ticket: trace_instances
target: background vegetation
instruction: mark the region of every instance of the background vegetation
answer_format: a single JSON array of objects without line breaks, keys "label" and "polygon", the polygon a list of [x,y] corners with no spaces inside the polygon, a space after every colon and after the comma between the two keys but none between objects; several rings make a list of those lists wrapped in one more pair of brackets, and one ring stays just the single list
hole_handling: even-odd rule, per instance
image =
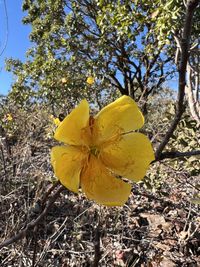
[{"label": "background vegetation", "polygon": [[[32,25],[30,37],[33,46],[27,51],[27,59],[24,63],[16,59],[7,59],[7,70],[14,74],[15,80],[7,97],[0,97],[0,199],[1,203],[0,238],[1,243],[16,234],[23,234],[0,248],[0,259],[2,266],[158,266],[200,266],[200,220],[199,214],[200,194],[200,163],[200,104],[199,100],[200,60],[200,41],[199,37],[200,19],[199,1],[191,0],[186,2],[177,0],[165,1],[146,1],[72,0],[23,0],[22,7],[25,12],[23,23]],[[132,193],[128,202],[123,208],[110,208],[100,207],[88,200],[82,195],[75,195],[65,190],[61,192],[58,199],[57,187],[49,160],[49,150],[54,145],[53,134],[55,130],[54,118],[68,114],[81,99],[87,98],[95,112],[122,94],[128,95],[135,99],[145,115],[146,122],[142,132],[148,135],[153,144],[156,157],[143,181],[133,186]],[[95,79],[91,84],[86,81],[89,76]],[[47,207],[47,212],[34,224]]]}]

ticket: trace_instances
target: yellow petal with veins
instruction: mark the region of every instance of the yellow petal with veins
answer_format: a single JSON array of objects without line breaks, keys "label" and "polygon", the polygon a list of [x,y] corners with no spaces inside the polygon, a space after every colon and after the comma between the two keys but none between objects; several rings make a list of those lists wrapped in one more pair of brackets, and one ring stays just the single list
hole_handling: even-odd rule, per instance
[{"label": "yellow petal with veins", "polygon": [[87,101],[86,100],[82,100],[78,106],[60,123],[58,128],[56,130],[54,137],[56,140],[72,145],[83,145],[88,143],[89,137],[89,131],[88,133],[89,127],[89,106]]},{"label": "yellow petal with veins", "polygon": [[132,180],[137,181],[141,180],[145,175],[150,163],[155,159],[154,154],[151,143],[148,138],[144,135],[140,133],[129,133],[121,136],[121,140],[111,143],[101,148],[100,156],[105,165],[111,169],[117,174]]},{"label": "yellow petal with veins", "polygon": [[87,154],[82,152],[82,151],[75,147],[71,146],[57,146],[52,148],[51,153],[51,163],[53,167],[54,171],[55,174],[59,181],[67,188],[72,191],[76,193],[78,193],[79,186],[80,182],[80,174],[83,167],[87,158]]},{"label": "yellow petal with veins", "polygon": [[109,171],[103,164],[101,161],[92,155],[91,156],[87,168],[82,172],[81,177],[81,187],[84,192],[89,199],[94,200],[98,203],[108,206],[122,206],[127,200],[131,190],[131,186],[127,183],[111,175]]},{"label": "yellow petal with veins", "polygon": [[144,122],[144,118],[140,110],[134,100],[128,96],[122,96],[115,101],[103,108],[94,118],[94,123],[93,127],[94,139],[96,139],[96,144],[100,143],[104,140],[108,139],[115,135],[133,130],[139,129],[143,126]]}]

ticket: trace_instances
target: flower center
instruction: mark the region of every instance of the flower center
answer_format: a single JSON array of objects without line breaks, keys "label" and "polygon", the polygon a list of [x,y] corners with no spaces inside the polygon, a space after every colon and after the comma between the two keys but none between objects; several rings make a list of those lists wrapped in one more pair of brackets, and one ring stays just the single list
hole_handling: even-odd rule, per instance
[{"label": "flower center", "polygon": [[95,146],[91,146],[90,149],[90,154],[94,155],[95,157],[99,157],[98,156],[100,152],[100,150]]}]

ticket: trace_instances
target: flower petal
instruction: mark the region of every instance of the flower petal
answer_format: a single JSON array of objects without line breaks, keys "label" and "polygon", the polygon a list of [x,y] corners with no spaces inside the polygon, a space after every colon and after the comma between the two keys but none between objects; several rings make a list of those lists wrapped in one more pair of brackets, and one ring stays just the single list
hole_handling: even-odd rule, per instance
[{"label": "flower petal", "polygon": [[89,76],[86,81],[89,85],[92,85],[93,84],[95,80],[94,81],[94,77],[90,76]]},{"label": "flower petal", "polygon": [[111,173],[106,168],[100,160],[95,157],[91,155],[90,158],[88,167],[82,172],[81,177],[81,187],[84,192],[88,198],[94,200],[99,203],[108,206],[122,206],[127,200],[131,190],[131,185],[111,175]]},{"label": "flower petal", "polygon": [[88,134],[86,130],[88,128],[89,124],[89,106],[87,101],[86,100],[82,100],[78,106],[61,122],[55,133],[54,138],[59,141],[72,145],[82,145],[86,143],[89,138],[88,139]]},{"label": "flower petal", "polygon": [[80,180],[80,173],[84,165],[85,161],[87,158],[87,154],[84,153],[80,150],[75,147],[71,146],[56,146],[52,148],[51,153],[51,163],[53,167],[56,176],[61,183],[67,188],[72,191],[77,193],[79,188]]},{"label": "flower petal", "polygon": [[116,134],[122,133],[138,129],[142,127],[144,123],[144,118],[140,110],[135,102],[131,97],[127,96],[122,96],[115,101],[103,108],[94,118],[94,122],[93,131],[97,138],[99,142],[107,139],[111,137]]},{"label": "flower petal", "polygon": [[105,165],[111,169],[119,175],[123,176],[130,179],[134,181],[138,181],[142,179],[145,175],[149,165],[151,161],[155,160],[154,154],[151,143],[148,138],[144,135],[140,133],[129,133],[121,136],[121,140],[111,143],[101,149],[101,158]]}]

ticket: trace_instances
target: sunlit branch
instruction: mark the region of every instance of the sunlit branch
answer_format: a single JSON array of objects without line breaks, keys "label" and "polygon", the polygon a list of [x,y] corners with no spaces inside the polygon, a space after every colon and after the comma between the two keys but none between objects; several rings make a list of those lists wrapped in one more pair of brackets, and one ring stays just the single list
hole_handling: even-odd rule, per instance
[{"label": "sunlit branch", "polygon": [[193,0],[189,1],[188,0],[186,11],[185,23],[184,24],[182,37],[181,42],[181,50],[179,70],[179,78],[178,93],[177,100],[175,117],[171,124],[171,125],[168,130],[158,148],[155,154],[156,154],[156,159],[159,160],[162,152],[169,141],[181,118],[185,110],[185,105],[184,100],[185,96],[186,76],[186,70],[189,54],[190,39],[191,33],[192,23],[194,12],[199,3],[199,0]]}]

